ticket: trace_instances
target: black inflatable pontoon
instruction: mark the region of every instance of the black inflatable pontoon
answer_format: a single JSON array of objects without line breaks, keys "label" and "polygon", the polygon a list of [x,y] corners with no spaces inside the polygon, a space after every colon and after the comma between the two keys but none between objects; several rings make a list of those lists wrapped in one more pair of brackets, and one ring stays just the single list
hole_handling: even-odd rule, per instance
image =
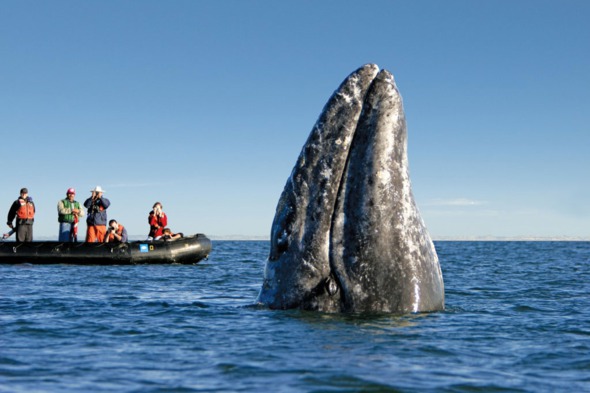
[{"label": "black inflatable pontoon", "polygon": [[0,242],[0,264],[16,264],[20,263],[43,264],[109,265],[154,264],[195,264],[208,257],[212,247],[210,239],[201,233],[172,241],[136,241],[124,243],[87,243],[79,242],[75,243],[51,241],[22,243],[16,242]]}]

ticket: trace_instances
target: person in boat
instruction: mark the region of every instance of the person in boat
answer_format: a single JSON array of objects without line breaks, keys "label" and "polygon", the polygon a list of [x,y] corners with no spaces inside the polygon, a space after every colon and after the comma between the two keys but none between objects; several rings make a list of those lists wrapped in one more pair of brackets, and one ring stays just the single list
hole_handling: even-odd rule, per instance
[{"label": "person in boat", "polygon": [[106,209],[110,206],[110,202],[107,198],[103,197],[104,190],[100,186],[96,186],[91,192],[93,195],[84,202],[84,206],[88,209],[88,213],[86,221],[87,225],[86,242],[97,242],[105,238],[107,226],[107,213]]},{"label": "person in boat", "polygon": [[170,228],[164,228],[162,231],[162,235],[155,238],[155,240],[162,240],[167,241],[176,240],[182,238],[183,238],[183,233],[180,232],[175,234],[173,233],[172,232]]},{"label": "person in boat", "polygon": [[103,242],[118,242],[123,243],[128,241],[128,235],[126,230],[123,225],[119,224],[116,220],[113,219],[109,221],[109,226]]},{"label": "person in boat", "polygon": [[[33,226],[36,209],[32,198],[28,196],[28,188],[21,188],[19,197],[12,204],[7,217],[7,224],[11,229],[15,229],[16,233],[16,242],[33,242]],[[14,220],[17,225],[12,225]]]},{"label": "person in boat", "polygon": [[59,235],[58,240],[61,242],[77,242],[77,233],[79,217],[81,217],[85,214],[79,202],[75,200],[75,188],[69,188],[66,193],[66,197],[58,202],[57,211],[58,209]]},{"label": "person in boat", "polygon": [[148,218],[148,222],[150,226],[150,230],[148,236],[149,240],[158,238],[158,237],[162,236],[162,231],[167,225],[167,218],[166,214],[162,211],[162,205],[160,202],[156,202],[153,206],[153,210],[149,213]]}]

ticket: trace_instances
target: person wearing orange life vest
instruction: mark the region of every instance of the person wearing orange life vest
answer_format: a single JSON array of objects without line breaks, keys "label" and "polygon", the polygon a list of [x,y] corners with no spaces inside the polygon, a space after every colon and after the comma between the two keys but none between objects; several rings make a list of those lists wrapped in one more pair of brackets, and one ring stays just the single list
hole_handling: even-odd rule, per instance
[{"label": "person wearing orange life vest", "polygon": [[[20,195],[16,201],[12,205],[9,211],[7,219],[7,224],[12,230],[12,228],[16,229],[16,242],[33,242],[33,226],[36,209],[32,198],[28,196],[28,189],[23,187],[20,191]],[[16,226],[12,225],[16,217]]]},{"label": "person wearing orange life vest", "polygon": [[126,230],[123,225],[119,224],[116,220],[113,219],[109,221],[109,226],[103,242],[119,242],[123,243],[128,241],[128,235]]}]

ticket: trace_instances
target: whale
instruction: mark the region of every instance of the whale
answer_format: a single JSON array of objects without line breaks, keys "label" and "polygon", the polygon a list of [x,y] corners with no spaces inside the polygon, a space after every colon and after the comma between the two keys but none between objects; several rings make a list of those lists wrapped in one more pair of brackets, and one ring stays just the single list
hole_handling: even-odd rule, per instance
[{"label": "whale", "polygon": [[392,74],[374,64],[366,64],[350,74],[329,98],[308,137],[279,198],[271,228],[269,255],[264,268],[264,277],[256,302],[271,309],[298,309],[332,313],[418,313],[444,310],[444,284],[439,261],[432,239],[421,217],[411,189],[407,152],[407,131],[402,99]]}]

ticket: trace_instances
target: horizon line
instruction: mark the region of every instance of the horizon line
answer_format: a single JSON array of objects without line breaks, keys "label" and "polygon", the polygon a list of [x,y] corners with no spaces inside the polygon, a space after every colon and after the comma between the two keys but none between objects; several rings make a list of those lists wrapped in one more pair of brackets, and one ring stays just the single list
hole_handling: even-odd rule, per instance
[{"label": "horizon line", "polygon": [[[510,236],[476,235],[471,236],[433,236],[431,240],[435,241],[590,241],[590,236],[577,236],[565,235],[543,236],[530,235]],[[203,234],[212,240],[223,241],[270,241],[269,235],[243,235],[239,234],[225,235],[211,235]],[[145,235],[129,235],[129,241],[138,241],[147,240]],[[41,241],[48,241],[57,240],[57,236],[36,236],[35,238]],[[6,240],[8,241],[14,240],[13,238]]]}]

